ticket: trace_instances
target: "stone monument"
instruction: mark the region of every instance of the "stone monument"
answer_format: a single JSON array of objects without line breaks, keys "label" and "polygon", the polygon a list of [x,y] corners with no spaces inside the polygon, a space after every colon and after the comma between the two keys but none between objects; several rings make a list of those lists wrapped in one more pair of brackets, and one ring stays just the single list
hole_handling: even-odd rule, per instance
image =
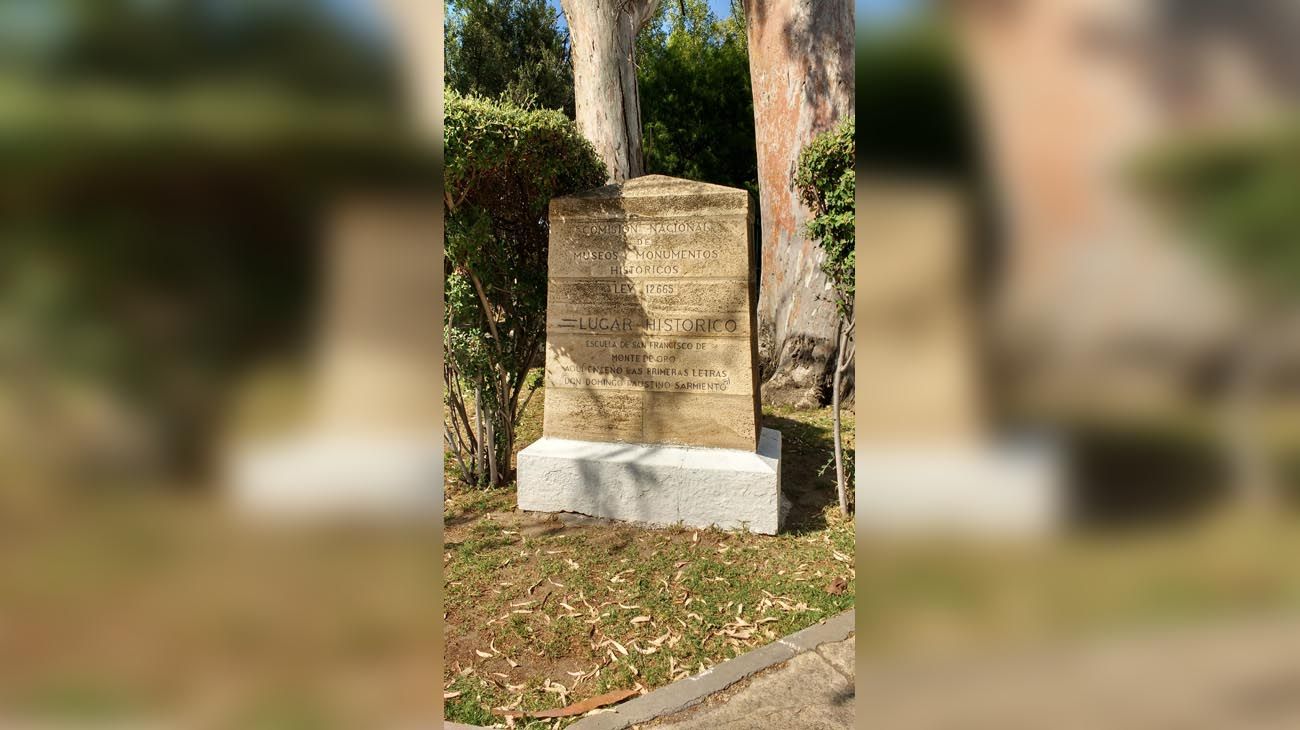
[{"label": "stone monument", "polygon": [[977,348],[979,336],[967,279],[965,222],[961,197],[954,188],[940,183],[859,180],[856,210],[864,224],[857,231],[857,260],[868,263],[858,270],[855,307],[857,328],[856,371],[856,510],[859,529],[872,534],[925,532],[970,533],[988,536],[1049,534],[1061,524],[1066,508],[1061,455],[1053,443],[1040,439],[1010,438],[990,428]]},{"label": "stone monument", "polygon": [[427,520],[441,511],[443,475],[441,436],[441,379],[432,376],[441,370],[441,341],[436,327],[442,307],[441,211],[436,197],[381,192],[352,195],[338,201],[328,214],[320,312],[307,402],[300,423],[283,433],[238,444],[229,458],[227,477],[238,508],[255,513],[338,516],[342,514]]},{"label": "stone monument", "polygon": [[518,454],[518,505],[523,510],[565,512],[662,525],[713,526],[776,534],[780,518],[780,433],[760,427],[751,207],[747,191],[660,176],[648,176],[551,201],[545,387],[544,436]]}]

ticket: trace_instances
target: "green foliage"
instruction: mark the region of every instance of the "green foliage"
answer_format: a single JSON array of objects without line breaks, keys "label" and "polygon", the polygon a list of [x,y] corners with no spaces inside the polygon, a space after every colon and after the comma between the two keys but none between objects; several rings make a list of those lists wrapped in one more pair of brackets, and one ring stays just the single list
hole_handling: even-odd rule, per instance
[{"label": "green foliage", "polygon": [[449,411],[448,438],[464,480],[473,484],[503,484],[508,478],[520,397],[527,384],[527,372],[544,341],[548,239],[546,208],[552,197],[597,187],[605,181],[606,169],[594,150],[565,116],[555,110],[527,110],[506,102],[495,102],[449,92],[446,102],[446,259],[448,268],[445,318],[446,378]]},{"label": "green foliage", "polygon": [[646,170],[650,172],[757,190],[757,168],[753,111],[743,10],[734,2],[732,16],[721,21],[711,13],[705,0],[680,0],[676,2],[661,2],[655,16],[638,37],[637,50]]},{"label": "green foliage", "polygon": [[563,110],[571,119],[574,114],[573,74],[568,49],[568,32],[558,26],[559,13],[544,0],[453,0],[449,3],[446,36],[446,87],[461,94],[506,100],[516,106]]},{"label": "green foliage", "polygon": [[834,128],[816,137],[801,153],[795,179],[795,186],[801,200],[814,213],[808,227],[809,236],[821,246],[826,255],[822,266],[835,290],[841,316],[848,318],[852,308],[855,278],[855,241],[854,237],[855,191],[855,119],[848,116]]},{"label": "green foliage", "polygon": [[1155,151],[1139,162],[1138,175],[1140,183],[1162,207],[1187,226],[1218,260],[1224,263],[1257,293],[1269,297],[1294,297],[1300,294],[1300,122],[1269,130],[1184,140]]}]

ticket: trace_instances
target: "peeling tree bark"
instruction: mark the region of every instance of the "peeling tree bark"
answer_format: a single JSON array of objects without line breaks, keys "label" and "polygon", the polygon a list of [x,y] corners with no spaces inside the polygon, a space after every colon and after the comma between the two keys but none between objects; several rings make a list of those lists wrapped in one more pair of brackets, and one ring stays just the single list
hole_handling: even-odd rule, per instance
[{"label": "peeling tree bark", "polygon": [[569,26],[575,82],[575,110],[578,127],[585,137],[592,142],[609,171],[608,182],[619,182],[643,175],[642,128],[635,59],[635,41],[638,33],[655,12],[659,0],[562,0],[562,8]]},{"label": "peeling tree bark", "polygon": [[854,112],[854,9],[850,0],[745,0],[749,56],[756,129],[762,234],[761,271],[758,312],[764,402],[807,406],[820,404],[831,389],[839,323],[833,295],[821,270],[821,249],[803,233],[809,216],[793,189],[793,178],[800,152],[813,137]]}]

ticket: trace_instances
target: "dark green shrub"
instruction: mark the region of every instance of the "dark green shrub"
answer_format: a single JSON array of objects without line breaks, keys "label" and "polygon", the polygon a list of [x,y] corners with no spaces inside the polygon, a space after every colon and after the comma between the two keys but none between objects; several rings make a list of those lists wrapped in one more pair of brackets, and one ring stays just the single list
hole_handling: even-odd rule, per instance
[{"label": "dark green shrub", "polygon": [[815,137],[801,153],[794,183],[800,199],[814,214],[808,225],[808,234],[823,249],[825,256],[822,267],[832,287],[838,314],[835,366],[832,376],[832,400],[834,431],[834,459],[840,508],[846,516],[849,512],[849,487],[851,464],[847,468],[841,436],[841,398],[845,379],[853,362],[855,267],[855,122],[851,115],[841,121],[836,127]]},{"label": "dark green shrub", "polygon": [[801,154],[795,178],[795,186],[801,200],[814,214],[808,225],[808,234],[826,253],[823,268],[834,288],[841,315],[847,317],[851,313],[854,290],[855,267],[854,224],[855,202],[855,120],[851,116],[831,130],[816,137]]},{"label": "dark green shrub", "polygon": [[447,439],[463,480],[471,484],[498,485],[508,481],[516,421],[529,367],[544,342],[548,237],[547,206],[552,197],[601,186],[607,170],[593,148],[560,111],[527,110],[511,104],[451,94],[446,99],[446,264],[448,269],[444,336],[448,411]]}]

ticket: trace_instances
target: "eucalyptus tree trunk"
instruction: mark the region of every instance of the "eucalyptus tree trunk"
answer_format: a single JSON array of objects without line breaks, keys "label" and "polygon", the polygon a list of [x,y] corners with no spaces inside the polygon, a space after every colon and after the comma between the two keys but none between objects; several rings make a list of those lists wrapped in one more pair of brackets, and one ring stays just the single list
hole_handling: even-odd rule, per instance
[{"label": "eucalyptus tree trunk", "polygon": [[576,122],[581,132],[595,147],[608,169],[610,182],[621,182],[644,174],[641,116],[635,58],[635,43],[638,33],[654,14],[658,0],[562,0],[561,4],[569,26],[575,82],[575,102]]},{"label": "eucalyptus tree trunk", "polygon": [[823,253],[804,231],[810,215],[794,191],[792,178],[801,152],[814,137],[854,112],[854,6],[850,0],[744,0],[756,136],[762,244],[758,310],[759,343],[764,402],[808,407],[822,404],[834,378],[838,314],[821,267]]}]

